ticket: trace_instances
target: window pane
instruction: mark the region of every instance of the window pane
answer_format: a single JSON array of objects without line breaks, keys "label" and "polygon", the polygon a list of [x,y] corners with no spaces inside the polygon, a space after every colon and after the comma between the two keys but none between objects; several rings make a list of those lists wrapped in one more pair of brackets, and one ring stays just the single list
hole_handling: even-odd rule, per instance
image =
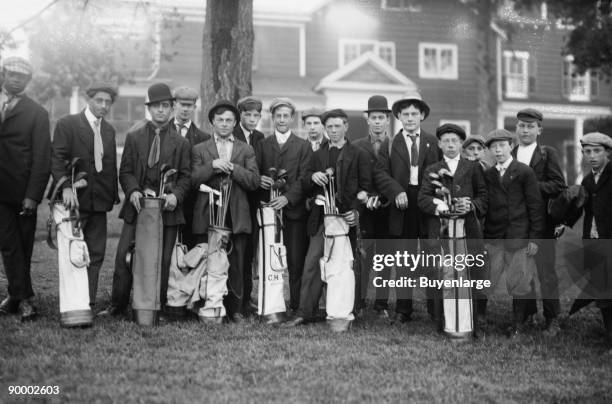
[{"label": "window pane", "polygon": [[424,65],[426,72],[430,73],[434,73],[438,70],[436,65],[436,49],[430,48],[426,48],[424,51]]},{"label": "window pane", "polygon": [[446,50],[441,50],[440,55],[440,73],[443,74],[452,74],[453,66],[453,54],[452,50],[448,49],[444,49]]}]

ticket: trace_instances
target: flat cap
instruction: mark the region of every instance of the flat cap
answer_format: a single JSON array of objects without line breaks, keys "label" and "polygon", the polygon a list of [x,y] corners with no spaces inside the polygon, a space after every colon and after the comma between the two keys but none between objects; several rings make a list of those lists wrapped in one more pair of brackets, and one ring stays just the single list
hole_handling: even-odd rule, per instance
[{"label": "flat cap", "polygon": [[471,135],[467,137],[467,138],[463,143],[461,147],[466,148],[471,144],[475,142],[480,144],[483,148],[485,145],[485,141],[483,136],[479,135]]},{"label": "flat cap", "polygon": [[118,91],[116,87],[109,83],[101,82],[97,82],[88,87],[85,93],[90,98],[94,97],[96,93],[100,92],[104,92],[108,93],[113,101],[114,101],[118,94]]},{"label": "flat cap", "polygon": [[542,121],[543,119],[543,114],[539,111],[535,109],[531,108],[526,108],[519,111],[518,111],[517,115],[517,119],[526,122]]},{"label": "flat cap", "polygon": [[317,117],[321,119],[322,121],[322,116],[324,112],[323,110],[316,108],[310,108],[302,113],[302,120],[304,121],[309,117]]},{"label": "flat cap", "polygon": [[465,130],[460,126],[455,124],[449,123],[447,123],[440,126],[436,129],[436,136],[440,139],[442,135],[446,134],[447,133],[454,133],[458,135],[461,139],[463,142],[466,138],[466,135]]},{"label": "flat cap", "polygon": [[508,141],[512,142],[514,138],[514,136],[512,133],[505,129],[496,129],[490,132],[489,132],[487,136],[487,140],[485,142],[485,146],[489,148],[491,144],[496,141],[508,140]]},{"label": "flat cap", "polygon": [[321,120],[324,125],[325,125],[326,121],[331,118],[339,118],[348,119],[348,116],[344,110],[340,109],[333,109],[328,111],[327,111],[321,116]]},{"label": "flat cap", "polygon": [[214,115],[216,110],[220,108],[226,108],[230,110],[234,115],[236,120],[238,120],[240,115],[239,112],[235,106],[228,100],[220,100],[217,102],[209,109],[208,114],[209,122],[213,122]]},{"label": "flat cap", "polygon": [[273,99],[270,105],[269,109],[272,114],[273,114],[276,108],[283,106],[289,107],[292,111],[292,115],[294,113],[296,109],[295,105],[291,99],[286,97],[278,97]]},{"label": "flat cap", "polygon": [[199,96],[198,92],[194,89],[186,86],[182,86],[182,87],[175,88],[173,91],[173,95],[176,100],[191,100],[195,102],[199,97]]},{"label": "flat cap", "polygon": [[598,132],[592,132],[584,135],[580,140],[581,145],[584,146],[590,145],[591,146],[602,146],[608,149],[612,149],[612,138],[604,133]]},{"label": "flat cap", "polygon": [[24,58],[16,56],[11,56],[13,57],[8,57],[2,60],[2,67],[4,70],[29,75],[31,76],[33,72],[33,69],[29,61]]},{"label": "flat cap", "polygon": [[258,111],[259,112],[261,112],[262,108],[262,104],[263,105],[261,100],[255,97],[251,96],[247,96],[238,100],[237,105],[238,110],[241,111],[246,111],[254,109]]}]

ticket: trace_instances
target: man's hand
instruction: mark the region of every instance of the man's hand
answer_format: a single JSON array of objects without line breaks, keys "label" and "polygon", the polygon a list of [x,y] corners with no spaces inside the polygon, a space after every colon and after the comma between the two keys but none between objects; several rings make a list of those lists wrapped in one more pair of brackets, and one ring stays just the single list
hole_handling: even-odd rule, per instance
[{"label": "man's hand", "polygon": [[563,224],[559,224],[561,225],[556,226],[554,233],[554,237],[556,238],[560,238],[564,233],[567,226]]},{"label": "man's hand", "polygon": [[396,196],[395,201],[396,207],[401,210],[403,210],[407,209],[408,205],[408,200],[406,192],[402,192]]},{"label": "man's hand", "polygon": [[36,211],[38,203],[32,199],[26,198],[23,200],[22,207],[22,211],[24,216],[29,216],[33,215]]},{"label": "man's hand", "polygon": [[141,209],[140,199],[143,198],[143,194],[139,191],[134,191],[130,196],[130,202],[134,207],[136,209],[137,213],[139,213]]},{"label": "man's hand", "polygon": [[456,202],[455,203],[455,207],[456,213],[460,214],[464,214],[470,211],[471,209],[471,201],[469,197],[466,197],[462,198],[457,198]]},{"label": "man's hand", "polygon": [[526,251],[528,256],[534,256],[537,254],[538,250],[538,246],[537,244],[533,242],[529,242],[527,247],[527,251]]},{"label": "man's hand", "polygon": [[281,195],[274,199],[270,201],[269,206],[276,210],[280,210],[288,204],[288,199],[284,196]]},{"label": "man's hand", "polygon": [[263,175],[262,174],[260,181],[260,187],[264,189],[268,190],[273,186],[274,182],[271,177]]},{"label": "man's hand", "polygon": [[233,164],[225,160],[221,159],[214,159],[212,163],[213,170],[218,173],[218,172],[222,172],[227,174],[231,173],[233,168]]},{"label": "man's hand", "polygon": [[353,227],[357,224],[358,216],[358,214],[356,210],[351,210],[349,211],[342,214],[342,215],[349,226]]},{"label": "man's hand", "polygon": [[176,196],[172,193],[163,196],[165,200],[163,209],[169,211],[174,211],[176,207],[178,202]]},{"label": "man's hand", "polygon": [[326,174],[322,172],[319,171],[312,174],[311,179],[316,185],[321,186],[325,186],[328,182],[328,178]]},{"label": "man's hand", "polygon": [[62,194],[62,200],[64,205],[68,210],[77,209],[78,209],[79,205],[77,196],[73,193],[71,188],[69,187],[68,187],[63,189]]}]

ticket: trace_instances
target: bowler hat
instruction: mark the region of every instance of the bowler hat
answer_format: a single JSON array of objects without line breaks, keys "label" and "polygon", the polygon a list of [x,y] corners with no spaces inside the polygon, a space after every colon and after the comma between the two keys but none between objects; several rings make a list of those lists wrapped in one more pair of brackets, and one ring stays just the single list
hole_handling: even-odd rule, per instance
[{"label": "bowler hat", "polygon": [[430,110],[428,104],[423,101],[421,95],[417,92],[407,94],[404,98],[394,102],[392,106],[392,111],[394,116],[399,119],[399,114],[403,108],[410,104],[416,104],[421,112],[424,114],[424,120],[429,116]]},{"label": "bowler hat", "polygon": [[104,92],[110,95],[113,102],[118,94],[116,87],[115,87],[109,83],[102,82],[98,82],[90,86],[86,91],[86,95],[91,98],[95,96],[96,93],[100,92]]},{"label": "bowler hat", "polygon": [[584,135],[580,140],[581,145],[584,146],[590,145],[593,146],[600,145],[608,149],[612,149],[612,138],[604,133],[598,132],[592,132]]},{"label": "bowler hat", "polygon": [[238,109],[228,100],[219,100],[209,109],[208,114],[209,122],[213,123],[214,114],[217,109],[222,108],[226,108],[230,110],[234,115],[236,120],[238,120],[240,115]]},{"label": "bowler hat", "polygon": [[155,103],[163,101],[174,101],[174,98],[168,85],[161,83],[157,83],[150,86],[148,90],[148,100],[144,105],[149,105]]},{"label": "bowler hat", "polygon": [[372,95],[368,100],[368,108],[364,112],[368,113],[371,112],[383,112],[388,113],[392,112],[388,107],[388,103],[387,98],[381,95]]},{"label": "bowler hat", "polygon": [[527,122],[542,121],[543,119],[543,114],[539,111],[535,109],[531,108],[527,108],[520,110],[517,114],[517,118],[522,121]]},{"label": "bowler hat", "polygon": [[323,124],[324,126],[326,122],[326,121],[331,118],[339,118],[348,119],[348,116],[344,110],[340,109],[334,109],[327,111],[320,117]]},{"label": "bowler hat", "polygon": [[493,142],[498,141],[506,140],[512,142],[514,138],[513,134],[507,130],[505,129],[496,129],[488,133],[487,138],[486,142],[485,140],[485,145],[488,149]]},{"label": "bowler hat", "polygon": [[436,136],[440,139],[442,135],[446,134],[447,133],[454,133],[458,135],[461,139],[463,142],[466,138],[466,135],[465,130],[460,126],[455,124],[449,123],[447,123],[440,126],[436,129]]}]

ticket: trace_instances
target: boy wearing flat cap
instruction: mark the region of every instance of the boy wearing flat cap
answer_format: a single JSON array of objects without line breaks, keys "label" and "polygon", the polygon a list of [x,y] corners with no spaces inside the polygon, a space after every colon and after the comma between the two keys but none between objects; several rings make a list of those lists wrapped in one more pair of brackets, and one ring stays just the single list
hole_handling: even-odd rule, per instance
[{"label": "boy wearing flat cap", "polygon": [[[295,311],[299,306],[301,280],[308,241],[306,233],[306,226],[307,214],[305,204],[306,196],[302,188],[303,182],[307,180],[308,171],[312,155],[312,151],[309,142],[292,133],[291,128],[296,109],[292,99],[281,97],[272,99],[270,107],[274,129],[273,135],[269,136],[258,144],[256,150],[257,162],[261,176],[261,181],[259,193],[259,201],[268,202],[273,209],[283,211],[283,237],[287,252],[287,261],[289,274],[290,308]],[[270,187],[274,184],[270,174],[270,168],[275,168],[279,173],[282,169],[287,171],[286,184],[281,196],[270,201]]]},{"label": "boy wearing flat cap", "polygon": [[[253,227],[252,217],[249,206],[248,194],[259,187],[259,178],[255,155],[252,147],[246,143],[235,139],[233,132],[239,118],[239,112],[233,104],[226,100],[219,100],[208,112],[209,120],[213,128],[213,137],[192,149],[192,183],[197,190],[202,183],[218,190],[223,180],[227,178],[232,181],[231,193],[228,201],[222,201],[229,207],[227,221],[231,227],[232,250],[228,257],[229,267],[227,278],[228,295],[224,299],[224,304],[228,318],[234,322],[242,322],[245,303],[251,296],[244,293],[245,272],[251,273],[251,263],[245,261],[245,250],[252,241],[251,235]],[[209,216],[210,202],[207,194],[199,191],[194,210],[193,232],[204,240],[209,230]]]},{"label": "boy wearing flat cap", "polygon": [[[434,136],[421,129],[421,122],[425,120],[429,114],[430,109],[427,103],[423,101],[420,94],[413,93],[395,102],[392,107],[393,115],[402,122],[402,128],[394,137],[389,148],[386,142],[381,145],[379,159],[383,168],[395,181],[384,186],[380,189],[383,195],[391,202],[389,214],[389,234],[394,237],[409,240],[409,248],[404,245],[400,248],[410,251],[418,252],[418,240],[427,238],[425,219],[418,207],[417,198],[419,189],[421,185],[425,168],[441,160],[442,154],[438,146],[438,139]],[[410,321],[412,312],[412,289],[408,289],[399,296],[396,303],[396,318],[401,324]],[[428,311],[430,315],[434,316],[433,300],[428,298]]]},{"label": "boy wearing flat cap", "polygon": [[512,326],[508,329],[510,337],[521,333],[523,323],[528,315],[527,306],[532,290],[532,282],[536,274],[534,257],[538,251],[538,244],[543,235],[545,224],[544,209],[535,174],[533,169],[511,157],[513,135],[505,129],[498,129],[489,133],[485,144],[492,153],[497,164],[485,171],[488,194],[488,208],[485,221],[484,234],[489,254],[491,277],[493,285],[497,284],[503,271],[506,272],[506,285],[508,292],[513,298],[513,315]]},{"label": "boy wearing flat cap", "polygon": [[54,132],[52,150],[52,173],[55,184],[63,177],[70,178],[70,169],[65,162],[80,158],[75,171],[86,173],[87,186],[79,191],[78,195],[74,195],[70,182],[66,182],[61,192],[61,197],[66,208],[79,210],[83,233],[90,256],[90,264],[87,269],[89,282],[90,304],[93,308],[96,302],[99,273],[105,257],[107,234],[107,212],[111,211],[114,205],[119,203],[115,130],[105,118],[117,96],[117,89],[109,83],[97,83],[87,89],[88,103],[84,110],[77,114],[65,116],[58,121]]},{"label": "boy wearing flat cap", "polygon": [[49,179],[51,155],[49,121],[48,112],[25,94],[25,89],[32,77],[32,67],[28,61],[19,57],[8,57],[2,60],[2,72],[5,78],[0,95],[0,185],[3,191],[0,195],[0,246],[8,287],[8,297],[0,303],[0,315],[19,313],[22,320],[30,320],[36,317],[36,311],[30,300],[34,296],[30,274],[30,263],[33,249],[36,224],[37,207],[42,198]]},{"label": "boy wearing flat cap", "polygon": [[[111,306],[98,314],[103,315],[115,315],[124,314],[129,303],[132,280],[131,270],[126,261],[126,257],[135,238],[137,217],[141,208],[141,199],[146,195],[155,195],[165,200],[163,207],[163,239],[161,273],[160,300],[162,307],[166,304],[170,261],[179,226],[185,223],[182,205],[183,199],[191,184],[190,143],[170,127],[174,98],[169,87],[162,82],[148,87],[148,100],[145,104],[151,116],[151,120],[133,130],[127,134],[119,172],[119,182],[125,194],[125,200],[119,215],[124,221],[117,248],[111,300]],[[160,167],[165,164],[177,170],[171,181],[162,192],[162,195],[156,195],[160,185]]]},{"label": "boy wearing flat cap", "polygon": [[594,300],[600,309],[605,329],[605,333],[608,355],[612,355],[612,244],[610,240],[612,236],[612,164],[610,160],[610,152],[612,148],[612,138],[606,134],[598,132],[591,132],[583,136],[580,140],[584,159],[590,167],[589,173],[584,177],[581,184],[587,192],[588,196],[584,207],[566,221],[568,226],[573,226],[584,212],[583,231],[584,259],[584,270],[588,273],[589,281],[586,288],[574,303],[570,313],[574,312],[587,305]]},{"label": "boy wearing flat cap", "polygon": [[[437,128],[436,135],[439,140],[439,146],[443,153],[443,160],[426,168],[423,178],[423,182],[418,195],[418,204],[419,208],[427,218],[427,230],[429,238],[435,240],[440,239],[440,213],[448,211],[450,207],[436,204],[436,199],[441,199],[436,193],[437,188],[433,183],[434,179],[430,174],[437,174],[442,169],[448,170],[452,175],[452,197],[457,199],[454,210],[460,215],[465,214],[465,233],[468,251],[475,255],[483,252],[482,240],[483,236],[480,221],[485,215],[487,211],[488,200],[487,187],[482,167],[476,162],[461,157],[462,144],[466,139],[466,133],[460,126],[453,124],[445,124]],[[473,294],[475,313],[474,336],[481,337],[484,331],[486,308],[486,295],[475,288]],[[487,279],[482,268],[470,268],[470,279]]]},{"label": "boy wearing flat cap", "polygon": [[303,128],[306,130],[307,138],[314,153],[323,145],[328,142],[321,119],[322,113],[324,112],[316,108],[312,108],[302,113],[302,120]]},{"label": "boy wearing flat cap", "polygon": [[[551,147],[540,144],[543,128],[542,124],[543,116],[541,112],[532,108],[527,108],[517,112],[516,134],[518,138],[518,145],[513,148],[512,155],[516,160],[531,167],[535,173],[544,206],[545,229],[540,246],[539,252],[536,256],[537,274],[539,281],[546,327],[544,335],[548,337],[555,337],[560,330],[558,318],[560,311],[558,280],[555,268],[555,225],[546,210],[549,201],[557,196],[566,186],[557,151]],[[529,302],[527,310],[530,316],[537,313],[537,302],[534,294],[533,299]]]},{"label": "boy wearing flat cap", "polygon": [[487,170],[490,166],[485,157],[486,148],[485,147],[485,139],[480,135],[469,135],[462,145],[463,153],[465,158],[472,161],[476,161],[482,166],[483,170]]}]

